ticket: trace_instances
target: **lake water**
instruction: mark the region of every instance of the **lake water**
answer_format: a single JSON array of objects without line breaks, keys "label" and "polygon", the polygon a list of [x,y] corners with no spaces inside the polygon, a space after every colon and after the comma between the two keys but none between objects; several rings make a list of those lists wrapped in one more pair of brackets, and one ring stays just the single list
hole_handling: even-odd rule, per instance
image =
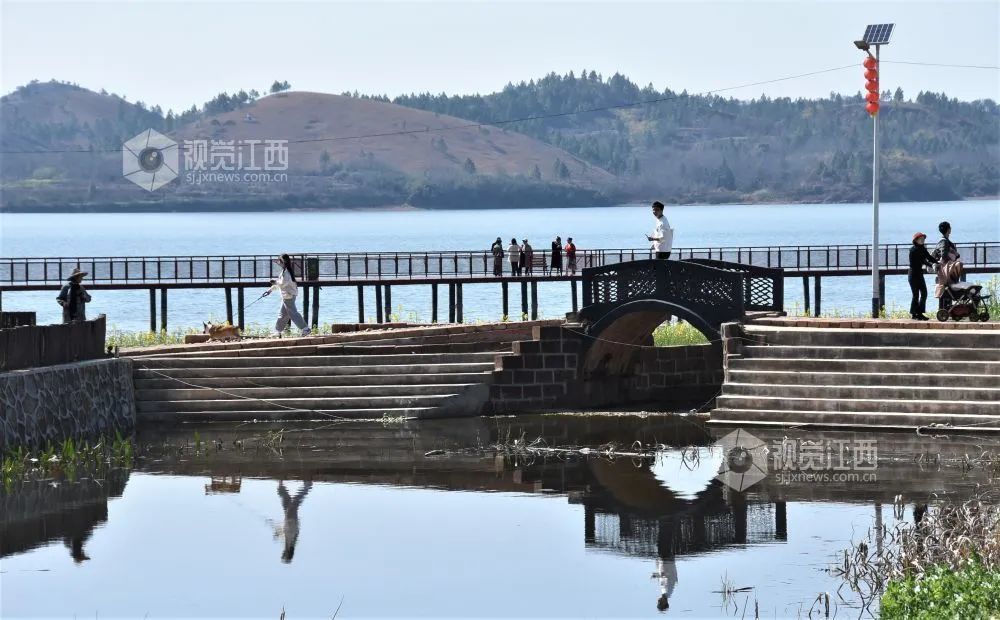
[{"label": "lake water", "polygon": [[[831,595],[831,617],[860,617],[859,603],[828,569],[880,519],[888,528],[912,519],[915,506],[944,499],[960,500],[995,482],[982,467],[962,468],[962,454],[996,449],[996,438],[937,439],[909,434],[760,432],[767,445],[783,440],[875,442],[878,457],[867,481],[783,481],[773,474],[741,493],[715,479],[722,456],[714,441],[726,431],[707,432],[695,419],[672,416],[535,416],[518,418],[450,420],[436,422],[316,424],[311,428],[287,426],[279,443],[264,425],[190,426],[172,430],[142,429],[137,468],[97,479],[47,480],[0,490],[4,511],[0,518],[0,615],[4,617],[251,617],[322,618],[349,617],[654,617],[666,592],[671,616],[753,618],[756,604],[762,617],[805,617],[820,592]],[[512,439],[521,437],[553,446],[625,451],[656,448],[653,458],[573,453],[557,455],[512,451]],[[726,598],[723,590],[744,589]]]},{"label": "lake water", "polygon": [[[496,237],[529,239],[536,248],[547,248],[554,236],[573,237],[579,248],[646,248],[645,235],[653,228],[648,206],[634,205],[610,208],[370,212],[343,212],[156,214],[0,214],[0,256],[122,256],[256,254],[293,252],[464,250],[487,248]],[[666,211],[675,231],[675,247],[851,244],[871,243],[871,205],[838,204],[834,205],[672,206]],[[1000,202],[992,200],[962,202],[885,204],[881,208],[882,243],[908,243],[916,230],[926,232],[932,242],[938,238],[936,227],[940,219],[950,220],[958,241],[995,241],[1000,239]],[[88,314],[106,313],[110,324],[123,329],[140,330],[149,328],[147,291],[95,293]],[[170,292],[170,327],[199,325],[204,319],[226,317],[223,292],[190,290]],[[823,284],[823,309],[864,313],[870,308],[870,277],[826,278]],[[501,314],[498,285],[465,285],[464,290],[465,320],[497,320]],[[356,292],[350,287],[328,289],[321,292],[321,322],[357,321]],[[4,310],[37,310],[40,323],[61,320],[54,292],[4,294]],[[402,318],[429,320],[431,301],[427,285],[393,288],[393,303]],[[552,283],[539,286],[539,311],[543,317],[558,317],[570,310],[569,283]],[[907,308],[910,293],[904,276],[887,278],[888,305]],[[277,307],[268,301],[248,309],[247,323],[272,324]],[[790,280],[786,286],[786,308],[802,303],[802,286]],[[374,316],[374,295],[369,290],[367,316]],[[512,309],[521,307],[516,289],[511,298]]]}]

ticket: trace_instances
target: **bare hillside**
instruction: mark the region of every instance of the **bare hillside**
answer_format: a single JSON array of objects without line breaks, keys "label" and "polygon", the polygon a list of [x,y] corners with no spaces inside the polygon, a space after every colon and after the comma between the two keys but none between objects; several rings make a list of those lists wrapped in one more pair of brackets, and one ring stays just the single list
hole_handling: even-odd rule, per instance
[{"label": "bare hillside", "polygon": [[[331,163],[368,159],[387,165],[413,177],[479,175],[531,176],[536,167],[542,180],[586,187],[603,187],[614,181],[614,176],[604,170],[584,162],[560,149],[524,135],[492,127],[469,127],[469,121],[383,102],[320,93],[288,92],[269,96],[241,109],[201,119],[177,130],[175,138],[203,138],[223,140],[272,139],[289,140],[289,164],[292,172],[307,173],[322,171],[325,151]],[[299,142],[331,137],[342,138],[373,134],[391,134],[398,132],[416,132],[399,135],[314,142]],[[557,175],[557,161],[565,165],[564,176]],[[467,161],[472,161],[473,173]]]}]

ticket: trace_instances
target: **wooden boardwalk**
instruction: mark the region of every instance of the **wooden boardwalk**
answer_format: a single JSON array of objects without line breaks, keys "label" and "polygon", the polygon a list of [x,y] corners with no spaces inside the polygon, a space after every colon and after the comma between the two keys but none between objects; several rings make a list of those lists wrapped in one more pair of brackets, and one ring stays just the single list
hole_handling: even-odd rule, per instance
[{"label": "wooden boardwalk", "polygon": [[[292,253],[301,282],[304,315],[316,317],[319,310],[318,287],[355,286],[358,294],[359,322],[364,322],[365,287],[374,287],[378,322],[388,319],[391,307],[391,286],[430,285],[432,294],[432,321],[438,320],[438,286],[448,288],[448,320],[462,322],[462,284],[500,283],[504,316],[509,316],[509,286],[521,287],[521,313],[537,319],[537,286],[539,282],[570,282],[574,312],[579,306],[578,291],[583,269],[654,258],[648,249],[579,249],[575,272],[563,256],[563,270],[552,270],[550,250],[534,250],[535,265],[531,274],[511,276],[509,261],[504,257],[502,277],[493,274],[493,256],[486,250],[405,252]],[[271,255],[200,255],[196,256],[38,257],[0,257],[0,309],[3,292],[56,290],[75,267],[88,272],[83,284],[90,290],[148,290],[150,298],[150,327],[155,332],[158,305],[161,330],[166,328],[168,290],[213,288],[225,290],[228,319],[235,324],[244,325],[245,289],[264,289],[278,274]],[[818,315],[822,277],[864,276],[870,273],[870,246],[858,245],[674,248],[671,260],[708,259],[783,270],[785,277],[803,277],[807,312],[809,308],[809,277],[812,281]],[[1000,241],[958,243],[968,273],[1000,273]],[[909,244],[881,245],[882,276],[906,274]]]}]

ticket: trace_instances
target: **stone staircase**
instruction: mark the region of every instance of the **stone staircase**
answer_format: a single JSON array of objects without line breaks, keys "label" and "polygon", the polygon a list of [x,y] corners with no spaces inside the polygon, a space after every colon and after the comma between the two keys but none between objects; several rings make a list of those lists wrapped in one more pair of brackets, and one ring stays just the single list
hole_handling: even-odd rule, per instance
[{"label": "stone staircase", "polygon": [[513,343],[531,333],[528,325],[519,329],[502,326],[493,330],[471,325],[464,330],[452,326],[283,340],[243,341],[229,346],[175,347],[166,351],[132,354],[137,417],[141,421],[312,420],[380,418],[384,417],[426,418],[479,415],[487,407],[497,353],[510,352]]},{"label": "stone staircase", "polygon": [[827,329],[747,325],[737,337],[727,339],[726,379],[711,418],[712,423],[739,425],[886,428],[922,428],[936,425],[979,431],[1000,431],[1000,329]]}]

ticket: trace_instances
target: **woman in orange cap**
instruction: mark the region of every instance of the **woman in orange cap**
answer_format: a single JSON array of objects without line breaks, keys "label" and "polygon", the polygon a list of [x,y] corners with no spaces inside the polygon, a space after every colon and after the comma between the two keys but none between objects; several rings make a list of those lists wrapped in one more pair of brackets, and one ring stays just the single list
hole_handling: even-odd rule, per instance
[{"label": "woman in orange cap", "polygon": [[913,235],[912,246],[909,253],[909,261],[908,280],[912,294],[910,313],[912,319],[925,321],[930,319],[925,315],[926,307],[927,289],[924,277],[924,266],[934,266],[936,262],[925,246],[926,235],[920,231]]}]

